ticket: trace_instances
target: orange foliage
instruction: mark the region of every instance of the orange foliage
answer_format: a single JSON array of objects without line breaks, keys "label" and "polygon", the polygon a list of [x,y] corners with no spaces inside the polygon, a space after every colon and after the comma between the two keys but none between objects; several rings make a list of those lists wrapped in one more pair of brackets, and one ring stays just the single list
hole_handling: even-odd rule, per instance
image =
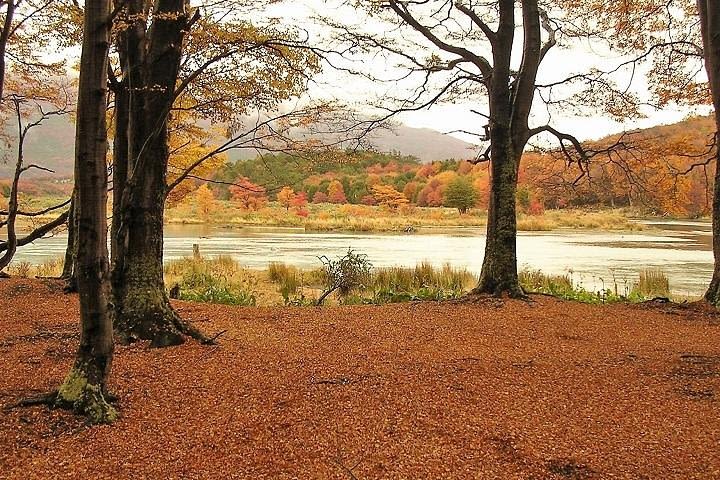
[{"label": "orange foliage", "polygon": [[257,210],[267,203],[266,189],[263,187],[255,184],[245,177],[241,177],[236,180],[236,185],[229,186],[229,191],[232,199],[240,203],[243,208],[249,210]]},{"label": "orange foliage", "polygon": [[289,209],[296,194],[292,188],[285,186],[278,192],[277,197],[277,201],[288,210]]},{"label": "orange foliage", "polygon": [[409,200],[400,192],[399,192],[393,187],[389,185],[374,185],[371,190],[374,198],[375,198],[379,205],[390,209],[395,210],[409,203]]},{"label": "orange foliage", "polygon": [[338,204],[342,204],[347,203],[346,197],[342,183],[337,180],[333,180],[328,186],[328,198],[331,203]]}]

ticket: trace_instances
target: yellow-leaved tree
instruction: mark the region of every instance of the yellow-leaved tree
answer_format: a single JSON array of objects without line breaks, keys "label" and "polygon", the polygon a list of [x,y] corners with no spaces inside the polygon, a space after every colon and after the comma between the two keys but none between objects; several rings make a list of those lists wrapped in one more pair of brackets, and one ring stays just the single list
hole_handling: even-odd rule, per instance
[{"label": "yellow-leaved tree", "polygon": [[[303,41],[299,32],[270,21],[262,22],[262,6],[257,2],[239,0],[190,4],[183,0],[136,0],[118,1],[115,31],[116,55],[112,61],[114,67],[110,82],[115,100],[115,124],[113,154],[114,191],[112,241],[112,273],[116,331],[121,342],[149,339],[155,347],[182,343],[186,334],[202,340],[205,336],[179,317],[169,303],[164,286],[162,262],[163,230],[163,210],[169,194],[189,179],[203,176],[198,169],[219,154],[232,148],[255,147],[260,139],[271,137],[279,130],[280,119],[286,129],[301,121],[303,116],[269,114],[286,101],[303,93],[309,78],[319,70],[319,60]],[[195,127],[209,124],[222,126],[227,138],[219,141],[197,135]]]}]

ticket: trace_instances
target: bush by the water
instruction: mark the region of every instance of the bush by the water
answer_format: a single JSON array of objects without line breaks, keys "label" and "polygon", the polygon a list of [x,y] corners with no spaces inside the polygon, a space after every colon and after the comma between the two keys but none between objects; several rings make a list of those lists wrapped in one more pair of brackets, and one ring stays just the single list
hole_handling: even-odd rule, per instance
[{"label": "bush by the water", "polygon": [[[182,300],[240,305],[315,305],[317,301],[338,278],[332,279],[326,265],[307,271],[281,262],[271,262],[265,272],[245,268],[235,260],[227,256],[208,258],[200,256],[170,261],[165,268],[166,284],[170,287],[178,285]],[[333,301],[342,304],[384,304],[419,300],[436,301],[461,297],[470,291],[477,281],[476,276],[464,268],[457,268],[447,264],[437,267],[425,261],[413,267],[390,267],[372,268],[363,262],[363,257],[353,253],[352,259],[359,260],[358,268],[348,270],[348,265],[332,267],[336,274],[351,273],[341,287],[334,289]],[[548,294],[559,298],[587,303],[639,302],[658,297],[670,297],[668,277],[660,269],[648,269],[640,272],[638,281],[615,280],[607,287],[601,278],[604,287],[598,291],[586,289],[572,278],[572,273],[557,275],[546,274],[538,270],[524,269],[519,272],[519,280],[525,292]],[[337,263],[340,259],[330,261]]]},{"label": "bush by the water", "polygon": [[198,256],[170,261],[165,267],[166,284],[170,286],[177,285],[180,291],[180,299],[190,301],[250,306],[256,305],[256,297],[255,288],[257,281],[256,276],[229,256],[220,256],[213,258],[206,258]]}]

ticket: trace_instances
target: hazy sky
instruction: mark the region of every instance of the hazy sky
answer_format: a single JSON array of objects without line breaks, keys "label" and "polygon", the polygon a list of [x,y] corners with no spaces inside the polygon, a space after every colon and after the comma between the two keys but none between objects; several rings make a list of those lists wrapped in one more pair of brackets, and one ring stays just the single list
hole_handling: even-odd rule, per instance
[{"label": "hazy sky", "polygon": [[[647,118],[633,120],[620,124],[605,116],[591,111],[576,116],[565,112],[553,112],[552,125],[582,139],[593,139],[602,137],[610,133],[679,121],[690,114],[707,113],[710,109],[668,108],[661,111],[648,108],[644,111]],[[281,23],[295,23],[318,37],[328,36],[327,30],[310,20],[313,16],[322,15],[348,25],[354,25],[369,31],[377,31],[383,27],[369,20],[355,10],[340,6],[343,0],[305,0],[296,3],[291,7],[283,3],[271,9],[271,15],[278,18]],[[375,83],[335,71],[328,67],[312,89],[311,94],[316,97],[331,96],[353,102],[361,108],[370,103],[376,103],[386,95],[399,96],[408,86],[398,83]],[[586,43],[569,48],[553,48],[544,61],[539,72],[539,81],[544,82],[560,80],[571,74],[586,71],[591,65],[608,70],[624,60],[596,45]],[[453,104],[436,105],[426,110],[403,114],[398,118],[408,126],[430,128],[443,132],[458,130],[480,130],[485,122],[483,118],[471,112],[471,109],[483,110],[484,102],[479,98],[457,99]],[[392,62],[370,53],[357,56],[352,66],[380,76],[391,77],[396,65]],[[642,96],[647,93],[647,85],[641,69],[635,75],[630,89]],[[543,125],[549,121],[544,108],[535,108],[531,122],[535,125]],[[454,134],[464,140],[475,141],[472,136]],[[423,55],[429,55],[437,50],[428,49]],[[520,37],[516,42],[516,47],[522,42]],[[625,76],[617,79],[630,78],[627,71]]]}]

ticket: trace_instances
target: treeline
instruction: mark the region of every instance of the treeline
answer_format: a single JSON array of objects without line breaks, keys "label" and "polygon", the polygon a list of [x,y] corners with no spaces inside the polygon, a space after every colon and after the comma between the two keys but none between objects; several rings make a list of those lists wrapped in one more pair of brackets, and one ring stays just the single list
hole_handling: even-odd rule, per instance
[{"label": "treeline", "polygon": [[[709,215],[713,183],[705,165],[698,164],[696,156],[703,152],[714,128],[709,117],[696,117],[677,124],[635,132],[624,139],[628,148],[593,158],[583,166],[571,163],[553,151],[526,153],[520,166],[517,194],[518,207],[523,213],[537,214],[547,209],[621,207],[635,207],[652,214],[694,217]],[[487,163],[452,159],[423,164],[413,157],[364,151],[360,152],[339,152],[330,159],[313,159],[284,154],[264,155],[254,159],[222,164],[214,174],[214,198],[239,201],[248,209],[258,208],[268,201],[287,203],[289,191],[310,203],[356,204],[400,206],[404,203],[425,207],[487,208],[490,188],[490,176]],[[598,148],[619,141],[616,135],[596,142]]]}]

